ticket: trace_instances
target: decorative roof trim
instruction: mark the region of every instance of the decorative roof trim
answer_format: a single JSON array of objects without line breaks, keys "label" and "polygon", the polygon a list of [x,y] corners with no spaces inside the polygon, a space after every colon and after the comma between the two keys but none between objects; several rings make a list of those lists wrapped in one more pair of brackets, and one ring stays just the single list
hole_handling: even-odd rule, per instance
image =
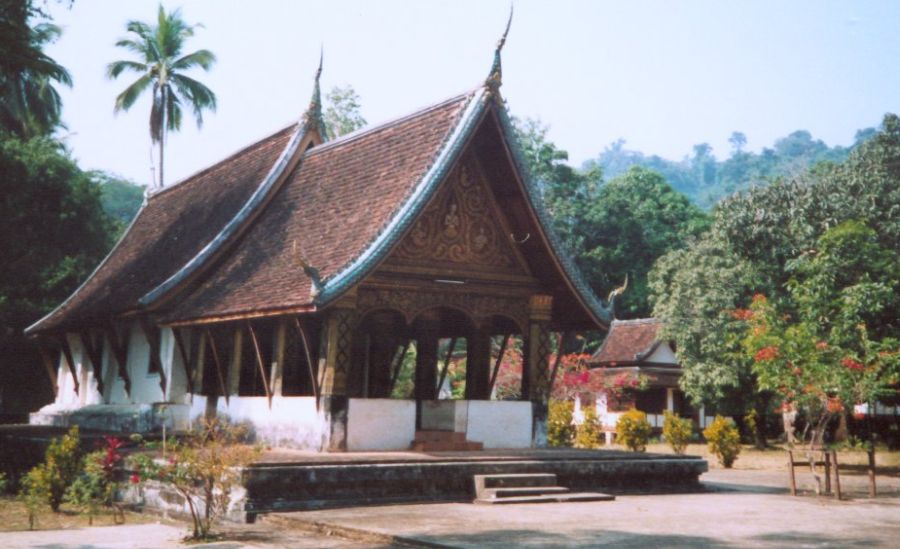
[{"label": "decorative roof trim", "polygon": [[497,116],[516,169],[525,189],[525,194],[530,206],[538,219],[538,224],[545,237],[550,243],[551,252],[562,268],[564,276],[576,294],[582,301],[597,323],[608,328],[615,317],[611,306],[605,306],[596,296],[581,274],[580,271],[568,255],[561,255],[560,252],[566,249],[552,225],[552,221],[548,212],[544,209],[539,191],[532,179],[514,131],[511,121],[501,98],[497,94],[494,99],[497,104]]},{"label": "decorative roof trim", "polygon": [[138,211],[132,219],[116,243],[104,258],[81,284],[60,304],[48,313],[25,329],[24,333],[29,336],[34,335],[39,331],[39,326],[56,314],[69,304],[107,263],[111,259],[136,223],[140,216],[146,210],[148,203],[146,194]]},{"label": "decorative roof trim", "polygon": [[326,280],[315,298],[316,305],[323,305],[336,298],[360,280],[372,268],[386,256],[398,238],[402,235],[431,197],[441,181],[446,177],[483,114],[487,104],[488,94],[484,88],[479,88],[475,92],[435,161],[424,175],[406,202],[392,218],[387,225],[364,251],[346,267]]},{"label": "decorative roof trim", "polygon": [[288,144],[258,187],[238,212],[208,244],[182,267],[167,279],[139,299],[140,305],[147,307],[162,299],[196,273],[236,235],[254,218],[260,207],[267,203],[272,191],[285,176],[289,168],[293,168],[302,153],[301,145],[307,141],[308,125],[301,123],[297,127]]}]

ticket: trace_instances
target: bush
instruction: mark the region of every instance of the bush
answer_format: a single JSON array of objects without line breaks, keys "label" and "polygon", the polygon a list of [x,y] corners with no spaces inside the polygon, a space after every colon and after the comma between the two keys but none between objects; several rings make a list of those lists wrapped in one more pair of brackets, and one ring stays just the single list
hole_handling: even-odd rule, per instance
[{"label": "bush", "polygon": [[691,420],[686,418],[681,418],[677,415],[669,411],[665,411],[665,418],[662,432],[663,436],[676,454],[683,454],[687,445],[691,438],[693,430],[693,424]]},{"label": "bush", "polygon": [[622,415],[619,419],[616,426],[616,436],[620,443],[632,451],[639,452],[645,451],[648,442],[652,433],[652,427],[648,421],[645,413],[635,409],[632,409]]},{"label": "bush", "polygon": [[731,468],[733,464],[740,452],[741,448],[740,434],[732,419],[717,415],[714,420],[703,432],[704,436],[708,442],[709,450],[716,455],[719,462],[724,468]]},{"label": "bush", "polygon": [[[123,458],[119,451],[123,444],[119,438],[106,436],[105,441],[105,447],[84,457],[82,470],[65,492],[65,501],[83,513],[88,515],[89,524],[93,523],[93,517],[101,506],[113,507],[115,494],[119,484],[116,479],[119,466]],[[120,517],[119,513],[114,513],[114,520],[118,522]],[[120,518],[124,522],[124,512]]]},{"label": "bush", "polygon": [[2,493],[6,491],[8,484],[7,480],[6,475],[5,473],[0,472],[0,493]]},{"label": "bush", "polygon": [[185,498],[193,523],[193,540],[210,539],[212,525],[227,512],[231,499],[232,490],[240,485],[243,467],[255,460],[261,454],[261,448],[249,446],[241,442],[247,437],[246,429],[214,418],[204,420],[190,434],[179,441],[170,443],[168,460],[158,460],[147,454],[139,454],[132,460],[138,472],[132,475],[131,482],[138,483],[147,478],[169,484]]},{"label": "bush", "polygon": [[597,416],[595,407],[592,405],[584,407],[584,419],[582,423],[576,427],[575,446],[579,448],[597,448],[601,446],[603,438],[602,427],[600,422]]},{"label": "bush", "polygon": [[575,433],[575,428],[572,422],[574,402],[565,400],[551,400],[549,404],[547,432],[548,444],[554,447],[568,447],[572,446]]},{"label": "bush", "polygon": [[88,516],[88,524],[93,525],[93,518],[99,509],[107,500],[107,488],[101,464],[97,459],[102,459],[103,452],[94,452],[85,457],[83,470],[67,488],[64,495],[64,501]]},{"label": "bush", "polygon": [[25,496],[24,500],[33,502],[44,498],[54,512],[58,512],[66,491],[69,486],[75,479],[81,469],[81,462],[79,448],[79,430],[77,426],[73,426],[66,435],[54,439],[46,450],[44,462],[34,467],[26,476],[22,491]]}]

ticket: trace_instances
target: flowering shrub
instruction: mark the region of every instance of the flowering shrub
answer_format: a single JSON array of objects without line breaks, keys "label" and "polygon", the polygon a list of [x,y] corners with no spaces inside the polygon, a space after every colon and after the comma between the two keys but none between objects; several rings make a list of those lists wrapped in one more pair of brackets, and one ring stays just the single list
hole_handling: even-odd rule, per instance
[{"label": "flowering shrub", "polygon": [[652,433],[652,427],[647,418],[645,413],[635,409],[632,409],[620,416],[616,426],[616,434],[618,441],[632,451],[639,452],[645,452],[647,444]]},{"label": "flowering shrub", "polygon": [[158,459],[147,452],[135,456],[133,464],[138,471],[130,477],[130,482],[136,484],[148,479],[169,484],[183,496],[191,514],[193,526],[193,539],[206,539],[210,537],[212,526],[227,510],[230,503],[232,490],[241,482],[241,468],[255,460],[261,452],[261,448],[248,446],[242,442],[246,437],[246,429],[216,419],[206,419],[201,422],[196,430],[180,441],[169,443],[171,450],[166,459]]},{"label": "flowering shrub", "polygon": [[686,418],[681,418],[677,415],[667,410],[664,414],[664,422],[662,434],[666,441],[672,448],[676,454],[683,454],[690,439],[693,431],[693,424],[691,420]]},{"label": "flowering shrub", "polygon": [[[93,518],[100,506],[112,506],[118,484],[116,480],[117,469],[123,458],[119,451],[122,446],[122,441],[115,437],[105,436],[103,444],[104,448],[86,455],[83,460],[82,470],[67,489],[64,496],[65,501],[83,513],[88,515],[89,524],[92,524]],[[122,521],[125,513],[121,513]]]},{"label": "flowering shrub", "polygon": [[716,455],[719,462],[724,468],[731,468],[741,449],[739,432],[732,419],[716,415],[714,420],[703,432],[704,437],[706,438],[710,451]]}]

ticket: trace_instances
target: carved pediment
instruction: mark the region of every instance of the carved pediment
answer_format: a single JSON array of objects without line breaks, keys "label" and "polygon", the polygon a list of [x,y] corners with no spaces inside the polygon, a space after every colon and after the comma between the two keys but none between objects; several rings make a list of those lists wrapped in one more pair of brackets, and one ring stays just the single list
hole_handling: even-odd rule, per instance
[{"label": "carved pediment", "polygon": [[433,266],[437,264],[458,269],[466,269],[528,275],[528,270],[523,260],[513,247],[503,213],[479,171],[470,163],[465,163],[451,175],[449,180],[425,210],[388,260],[388,264]]}]

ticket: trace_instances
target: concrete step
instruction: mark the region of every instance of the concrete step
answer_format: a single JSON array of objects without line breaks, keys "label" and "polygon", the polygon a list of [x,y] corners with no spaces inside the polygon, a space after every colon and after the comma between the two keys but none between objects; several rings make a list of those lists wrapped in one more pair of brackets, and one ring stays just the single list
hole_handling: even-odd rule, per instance
[{"label": "concrete step", "polygon": [[514,473],[512,474],[499,474],[475,475],[474,478],[476,493],[488,488],[521,487],[554,486],[557,484],[557,478],[555,474],[549,473],[538,473],[534,474],[524,473]]},{"label": "concrete step", "polygon": [[411,450],[422,452],[442,452],[475,451],[483,450],[483,443],[479,442],[467,441],[444,440],[446,441],[414,441],[411,445]]},{"label": "concrete step", "polygon": [[548,494],[533,496],[507,497],[499,498],[479,498],[474,500],[473,503],[490,505],[503,504],[535,503],[578,502],[603,501],[613,501],[615,497],[608,494],[588,492],[554,494]]},{"label": "concrete step", "polygon": [[491,498],[489,497],[498,498],[519,497],[569,493],[570,489],[560,486],[538,486],[534,487],[518,487],[496,488],[486,488],[479,497]]},{"label": "concrete step", "polygon": [[465,442],[466,438],[465,433],[460,432],[437,430],[420,430],[415,432],[414,442],[443,442],[448,441],[461,442]]}]

